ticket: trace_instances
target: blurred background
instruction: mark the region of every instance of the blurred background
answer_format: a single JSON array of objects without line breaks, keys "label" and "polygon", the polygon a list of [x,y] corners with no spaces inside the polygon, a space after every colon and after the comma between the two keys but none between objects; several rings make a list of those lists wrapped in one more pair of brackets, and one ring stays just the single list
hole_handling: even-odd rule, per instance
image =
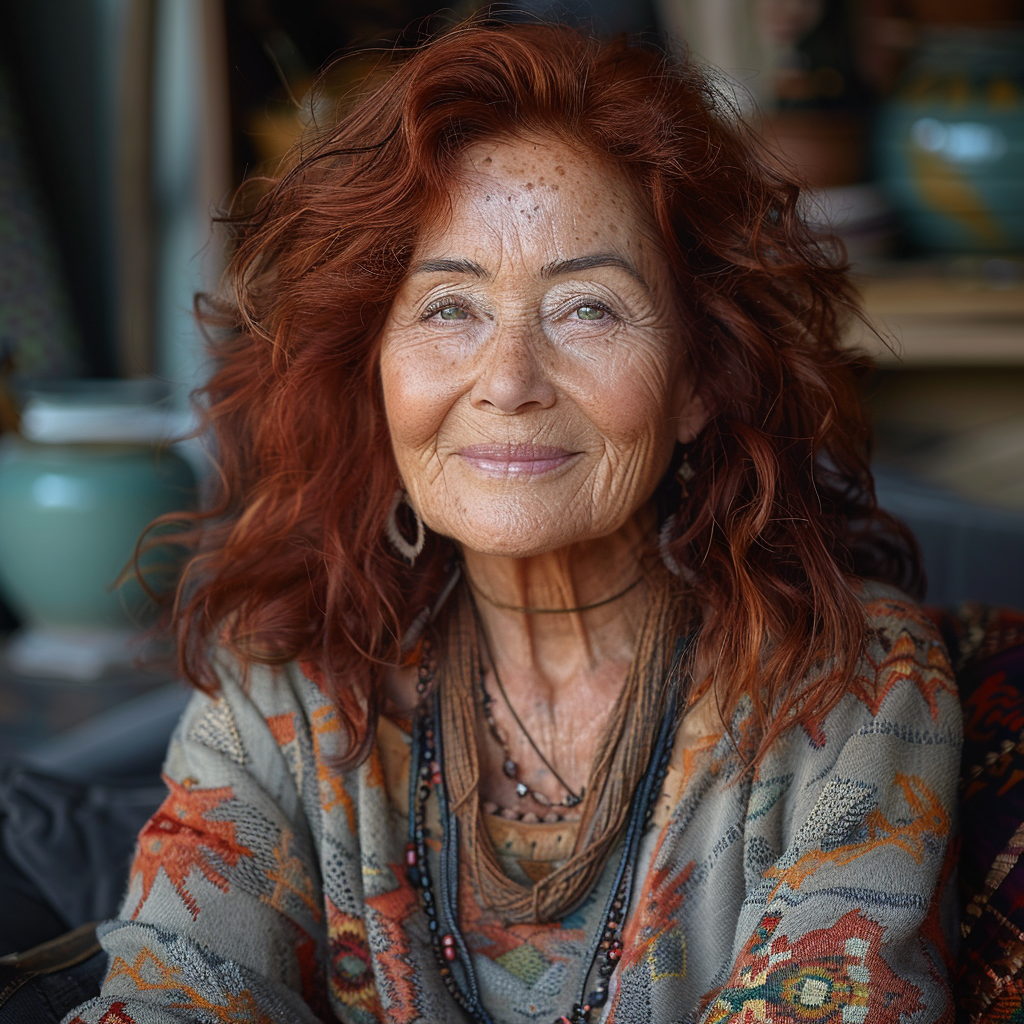
[{"label": "blurred background", "polygon": [[[204,380],[203,348],[192,319],[193,294],[216,286],[226,255],[210,218],[244,176],[274,163],[302,130],[313,76],[336,56],[368,50],[335,66],[326,88],[343,91],[381,48],[412,41],[474,12],[472,0],[439,11],[420,0],[0,0],[0,736],[0,756],[23,752],[42,766],[103,765],[112,747],[153,760],[141,721],[170,722],[184,697],[159,670],[132,667],[147,612],[144,594],[108,588],[152,515],[193,502],[206,468],[201,449],[164,443],[189,427],[187,393]],[[865,390],[876,427],[876,465],[882,502],[912,524],[926,552],[931,604],[976,600],[1024,607],[1024,0],[580,0],[570,3],[523,0],[507,17],[539,16],[592,25],[600,32],[643,32],[716,68],[745,115],[807,182],[806,217],[843,238],[878,335],[852,328],[849,341],[872,350],[879,368]]]}]

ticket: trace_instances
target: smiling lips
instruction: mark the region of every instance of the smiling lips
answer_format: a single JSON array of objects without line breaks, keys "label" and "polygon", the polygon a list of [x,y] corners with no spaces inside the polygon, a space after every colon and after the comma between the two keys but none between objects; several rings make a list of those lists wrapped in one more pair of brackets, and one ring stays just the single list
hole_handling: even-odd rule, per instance
[{"label": "smiling lips", "polygon": [[527,444],[520,445],[483,444],[466,447],[458,451],[459,456],[480,473],[492,476],[535,476],[549,472],[564,464],[579,453],[556,447]]}]

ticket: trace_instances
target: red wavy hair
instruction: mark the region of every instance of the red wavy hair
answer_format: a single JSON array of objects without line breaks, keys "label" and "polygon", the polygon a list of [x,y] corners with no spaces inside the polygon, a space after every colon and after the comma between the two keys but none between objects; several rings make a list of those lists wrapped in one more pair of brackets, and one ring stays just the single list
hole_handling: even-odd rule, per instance
[{"label": "red wavy hair", "polygon": [[350,741],[345,764],[357,764],[371,745],[381,703],[377,666],[399,660],[399,638],[442,585],[451,542],[434,536],[412,572],[384,540],[386,516],[399,479],[390,446],[378,372],[378,338],[421,229],[444,212],[461,150],[482,137],[552,136],[621,168],[653,215],[675,278],[683,318],[678,336],[711,419],[688,455],[698,474],[687,497],[664,485],[678,524],[671,550],[691,571],[694,594],[707,612],[699,642],[714,673],[726,713],[747,695],[763,727],[762,753],[787,725],[816,719],[835,704],[854,675],[866,629],[853,578],[875,576],[914,590],[922,581],[916,548],[905,528],[877,508],[868,463],[868,432],[854,383],[865,361],[840,344],[843,321],[857,312],[856,297],[834,248],[820,243],[800,220],[798,184],[770,162],[701,69],[624,40],[605,42],[565,26],[474,22],[399,56],[339,114],[311,127],[278,177],[260,180],[258,200],[226,217],[236,242],[221,295],[199,302],[216,364],[200,403],[219,463],[219,496],[179,537],[192,548],[171,613],[182,670],[197,687],[215,689],[212,645],[224,646],[246,665],[300,660],[328,682]]}]

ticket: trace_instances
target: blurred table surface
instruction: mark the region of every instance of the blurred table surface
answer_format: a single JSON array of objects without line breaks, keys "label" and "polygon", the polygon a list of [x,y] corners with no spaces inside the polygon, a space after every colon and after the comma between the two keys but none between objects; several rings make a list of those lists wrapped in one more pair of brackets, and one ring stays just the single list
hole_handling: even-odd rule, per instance
[{"label": "blurred table surface", "polygon": [[65,733],[126,702],[172,682],[173,678],[169,673],[143,670],[131,667],[112,669],[100,678],[89,682],[21,675],[13,672],[0,656],[0,760],[17,757],[43,742]]},{"label": "blurred table surface", "polygon": [[905,367],[1024,365],[1024,263],[1018,260],[969,261],[965,266],[952,263],[880,265],[856,277],[867,316],[883,337],[876,336],[865,324],[857,323],[850,326],[849,341],[867,349],[880,366],[887,369]]}]

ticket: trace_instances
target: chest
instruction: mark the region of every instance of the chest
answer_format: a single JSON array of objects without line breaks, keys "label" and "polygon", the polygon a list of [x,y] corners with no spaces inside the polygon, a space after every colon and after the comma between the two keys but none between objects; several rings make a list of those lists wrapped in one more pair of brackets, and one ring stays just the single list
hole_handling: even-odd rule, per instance
[{"label": "chest", "polygon": [[[748,884],[759,880],[758,863],[785,841],[769,812],[749,822],[749,787],[722,784],[723,744],[720,736],[683,733],[677,743],[663,789],[641,844],[630,905],[623,927],[621,960],[611,979],[611,995],[601,1020],[679,1021],[681,1006],[696,1009],[730,963]],[[329,985],[336,1011],[343,1020],[464,1021],[445,983],[421,894],[406,865],[408,770],[408,745],[401,731],[385,727],[375,756],[358,772],[352,798],[357,830],[324,828],[321,840],[328,919]],[[508,926],[483,906],[467,864],[460,864],[458,916],[483,1003],[499,1024],[553,1020],[569,1011],[581,988],[599,930],[617,856],[613,857],[590,897],[559,922]],[[528,876],[559,857],[558,828],[533,830],[507,826],[493,835],[510,871]],[[430,870],[438,872],[440,822],[433,800],[427,800]],[[566,828],[562,843],[573,839]]]}]

